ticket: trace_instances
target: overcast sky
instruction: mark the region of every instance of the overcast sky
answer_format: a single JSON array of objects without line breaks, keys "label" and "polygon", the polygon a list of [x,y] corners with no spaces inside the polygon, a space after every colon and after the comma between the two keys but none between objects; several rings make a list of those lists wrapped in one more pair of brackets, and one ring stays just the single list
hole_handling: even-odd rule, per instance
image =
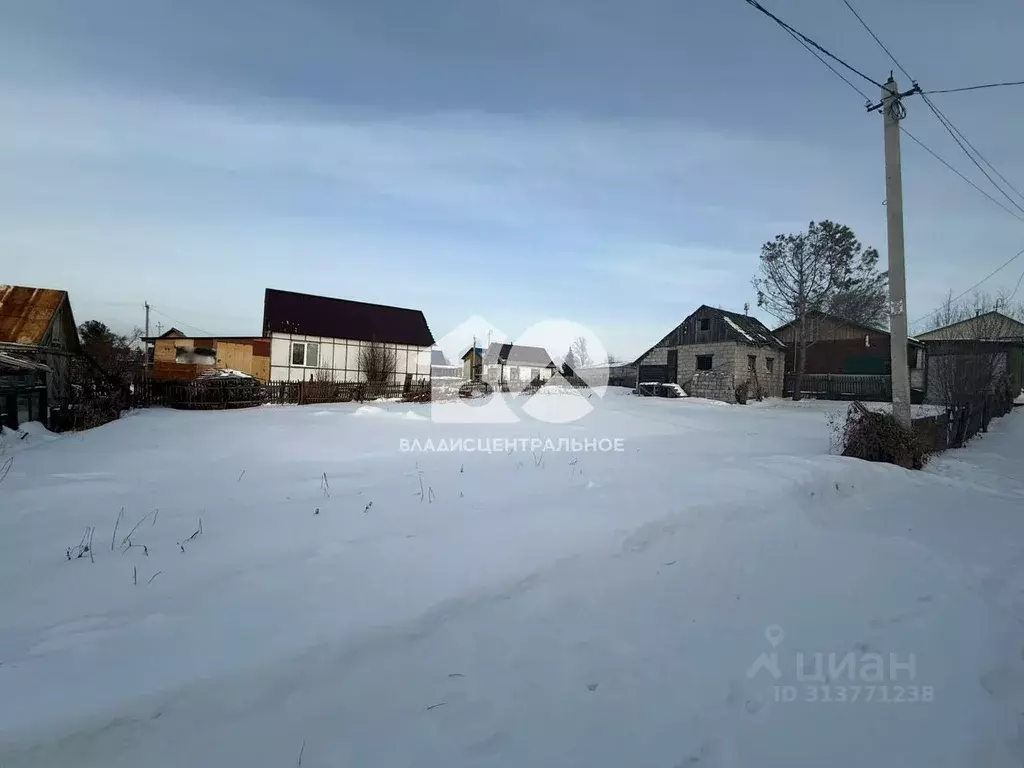
[{"label": "overcast sky", "polygon": [[[163,0],[0,0],[0,281],[70,290],[77,321],[98,318],[122,329],[142,322],[145,299],[157,309],[152,321],[215,334],[259,334],[265,286],[423,309],[437,337],[470,315],[481,315],[513,338],[535,323],[562,316],[592,328],[608,350],[623,357],[641,353],[703,302],[734,310],[756,302],[750,284],[762,242],[825,217],[851,225],[863,243],[886,250],[881,117],[774,24],[740,0]],[[910,319],[932,311],[948,289],[962,290],[1024,247],[1024,227],[914,145],[903,142]],[[1020,42],[1024,8],[1018,0],[854,0],[859,11],[926,90],[1023,77]],[[1024,87],[932,97],[980,151],[1016,186],[1024,191]],[[839,0],[764,0],[768,7],[879,81],[887,77],[892,64]],[[918,97],[907,101],[906,127],[965,173],[972,167]],[[1013,288],[1024,269],[1024,258],[987,285]]]}]

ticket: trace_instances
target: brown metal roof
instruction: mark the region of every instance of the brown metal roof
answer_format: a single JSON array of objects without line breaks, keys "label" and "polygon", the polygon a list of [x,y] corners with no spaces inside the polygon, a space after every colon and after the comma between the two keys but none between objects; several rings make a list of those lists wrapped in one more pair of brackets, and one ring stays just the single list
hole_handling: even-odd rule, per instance
[{"label": "brown metal roof", "polygon": [[66,291],[6,285],[0,285],[0,342],[30,345],[41,345],[48,330],[55,314],[67,296]]},{"label": "brown metal roof", "polygon": [[[884,329],[846,319],[837,315],[816,310],[812,310],[807,313],[807,317],[820,317],[830,319],[838,323],[847,325],[874,334],[882,336],[890,336],[890,332]],[[775,329],[774,333],[778,333],[783,330],[797,323],[797,318],[782,325]],[[912,346],[922,347],[925,345],[916,337],[908,337],[908,344]]]},{"label": "brown metal roof", "polygon": [[267,288],[265,292],[263,331],[265,337],[275,332],[418,346],[429,347],[435,343],[423,313],[417,310],[305,294]]}]

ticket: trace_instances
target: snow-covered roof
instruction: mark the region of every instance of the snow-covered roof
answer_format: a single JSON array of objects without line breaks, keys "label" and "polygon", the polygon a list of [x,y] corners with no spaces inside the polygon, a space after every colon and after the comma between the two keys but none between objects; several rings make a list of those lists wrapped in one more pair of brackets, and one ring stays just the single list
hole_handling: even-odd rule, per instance
[{"label": "snow-covered roof", "polygon": [[49,372],[50,368],[44,364],[0,352],[0,368],[7,368],[16,370],[31,371]]},{"label": "snow-covered roof", "polygon": [[729,327],[739,335],[741,339],[754,344],[766,344],[785,349],[785,344],[772,334],[770,330],[756,318],[748,315],[744,315],[720,309],[708,308],[719,313]]},{"label": "snow-covered roof", "polygon": [[237,370],[224,368],[225,369],[210,369],[205,371],[200,374],[200,378],[228,378],[251,379],[256,378],[251,375]]},{"label": "snow-covered roof", "polygon": [[739,325],[726,315],[724,317],[725,322],[730,326],[738,333],[743,337],[752,342],[754,339],[742,329],[739,326]]}]

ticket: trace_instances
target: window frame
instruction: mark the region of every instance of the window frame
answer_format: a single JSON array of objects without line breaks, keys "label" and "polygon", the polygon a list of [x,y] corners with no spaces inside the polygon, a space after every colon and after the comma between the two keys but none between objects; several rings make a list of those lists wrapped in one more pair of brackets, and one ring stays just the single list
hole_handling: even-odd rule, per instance
[{"label": "window frame", "polygon": [[698,326],[697,330],[701,332],[706,332],[711,330],[711,318],[699,318],[698,321]]},{"label": "window frame", "polygon": [[757,366],[757,355],[748,355],[748,372],[756,372]]},{"label": "window frame", "polygon": [[774,365],[775,357],[766,357],[765,360],[766,372],[770,374],[774,372]]},{"label": "window frame", "polygon": [[[320,342],[296,341],[291,341],[291,350],[290,365],[293,367],[314,368],[318,368],[320,360],[319,355]],[[312,363],[309,362],[309,356],[310,346],[315,350],[316,360]],[[296,351],[301,348],[302,350],[302,362],[296,362]]]},{"label": "window frame", "polygon": [[[713,354],[705,354],[703,355],[695,355],[695,371],[708,371],[713,370]],[[701,364],[702,359],[707,361],[707,366],[703,367]]]}]

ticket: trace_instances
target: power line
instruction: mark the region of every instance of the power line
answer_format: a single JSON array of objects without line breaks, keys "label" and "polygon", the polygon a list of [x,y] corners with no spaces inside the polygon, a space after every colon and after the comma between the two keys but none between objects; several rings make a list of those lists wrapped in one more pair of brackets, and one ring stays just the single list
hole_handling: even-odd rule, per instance
[{"label": "power line", "polygon": [[900,63],[868,25],[848,0],[842,0],[846,6],[875,41],[896,65],[899,70],[913,83],[916,82],[914,79]]},{"label": "power line", "polygon": [[926,96],[922,95],[922,97],[930,107],[949,123],[950,127],[962,138],[967,145],[977,156],[981,160],[1012,190],[1024,200],[1024,195],[995,168],[974,146],[961,131],[958,130],[945,116]]},{"label": "power line", "polygon": [[1013,86],[1019,86],[1024,85],[1024,81],[1011,81],[1007,82],[1003,82],[983,84],[957,88],[933,90],[925,91],[926,94],[939,94],[963,92],[984,89]]},{"label": "power line", "polygon": [[807,36],[801,33],[769,11],[756,0],[745,0],[747,4],[756,9],[774,21],[792,35],[798,36],[800,40],[810,46],[868,82],[882,89],[882,84],[869,77],[835,55]]},{"label": "power line", "polygon": [[1007,304],[1008,303],[1013,300],[1021,285],[1024,280],[1024,272],[1023,270],[1016,284],[1014,289],[1006,300]]},{"label": "power line", "polygon": [[870,103],[871,99],[858,87],[812,48],[811,46],[804,42],[798,34],[788,29],[786,31],[811,54],[851,88],[863,97],[865,101]]},{"label": "power line", "polygon": [[[922,93],[922,99],[964,152],[986,177],[1007,199],[1020,213],[1024,214],[1024,209],[1001,187],[992,178],[979,163],[978,159],[985,163],[1007,186],[1023,199],[1024,197],[970,142],[964,134]],[[1023,221],[1022,217],[993,197],[904,129],[904,133],[974,188],[1012,215]],[[842,1],[902,73],[916,86],[916,81],[864,20],[848,0]],[[979,286],[1024,254],[1023,249],[998,268],[955,298],[951,302],[959,301],[965,295]],[[1011,296],[1015,295],[1024,277],[1023,272]],[[914,325],[938,313],[934,312],[914,322]],[[974,156],[967,148],[973,150]]]},{"label": "power line", "polygon": [[[1006,193],[978,163],[964,145],[968,146],[981,161],[985,163],[1007,186],[1024,200],[1024,195],[1015,187],[988,161],[981,154],[955,125],[922,93],[922,97],[928,106],[961,148],[994,186],[1003,194],[1018,211],[1024,214],[1024,209]],[[842,1],[869,34],[903,74],[916,85],[916,81],[860,15],[849,0]],[[965,176],[950,165],[908,132],[904,132],[959,176],[999,205],[1005,210],[1012,212],[985,192]]]},{"label": "power line", "polygon": [[[963,133],[946,118],[927,97],[922,95],[936,117],[971,160],[999,192],[1006,197],[1020,213],[1015,212],[991,196],[981,187],[951,165],[923,141],[900,125],[900,130],[940,163],[976,189],[990,201],[1020,221],[1024,221],[1024,210],[993,180],[961,141],[961,137],[991,170],[1020,196],[1019,191],[978,152]],[[834,74],[870,103],[868,96],[827,61],[818,54],[817,49],[838,61],[845,67],[879,88],[883,87],[824,49],[812,40],[786,24],[754,0],[744,0],[771,18]],[[893,61],[898,69],[912,82],[916,83],[899,61],[871,29],[847,0],[842,0],[864,28]],[[1005,262],[1001,264],[968,289],[954,298],[953,302],[960,300],[1024,255],[1024,248]],[[935,310],[917,319],[911,324],[915,326],[942,310]],[[1016,295],[1024,278],[1023,272],[1012,295]],[[928,91],[942,93],[951,91]]]},{"label": "power line", "polygon": [[1005,211],[1024,223],[1024,216],[1020,215],[986,191],[943,158],[937,153],[926,145],[914,135],[901,125],[901,132],[916,143],[937,160],[980,193]]},{"label": "power line", "polygon": [[[1024,217],[998,200],[951,164],[905,128],[901,122],[900,130],[929,154],[986,198],[1006,212],[1024,223]],[[784,29],[809,52],[853,90],[868,102],[872,101],[863,91],[840,72],[807,43],[803,40],[798,32],[784,25]],[[898,67],[899,64],[893,56],[889,54]],[[888,49],[883,48],[888,54]],[[750,0],[746,0],[750,4]]]},{"label": "power line", "polygon": [[[1024,248],[983,278],[954,298],[950,300],[950,304],[955,303],[982,284],[1007,267],[1017,259],[1024,255]],[[913,324],[916,325],[922,321],[942,311],[940,308],[914,321]]]},{"label": "power line", "polygon": [[177,325],[184,326],[200,332],[207,336],[212,337],[216,335],[197,326],[192,325],[183,321],[177,320],[156,308],[150,305],[150,310],[170,320]]},{"label": "power line", "polygon": [[[964,143],[971,144],[956,127],[932,102],[927,96],[922,94],[922,99],[958,145],[974,164],[998,191],[1020,212],[1024,214],[1024,208],[1013,199],[992,177],[978,161]],[[974,152],[1005,182],[1005,178],[987,162],[975,148]],[[1018,195],[1022,194],[1007,182],[1006,182]]]}]

